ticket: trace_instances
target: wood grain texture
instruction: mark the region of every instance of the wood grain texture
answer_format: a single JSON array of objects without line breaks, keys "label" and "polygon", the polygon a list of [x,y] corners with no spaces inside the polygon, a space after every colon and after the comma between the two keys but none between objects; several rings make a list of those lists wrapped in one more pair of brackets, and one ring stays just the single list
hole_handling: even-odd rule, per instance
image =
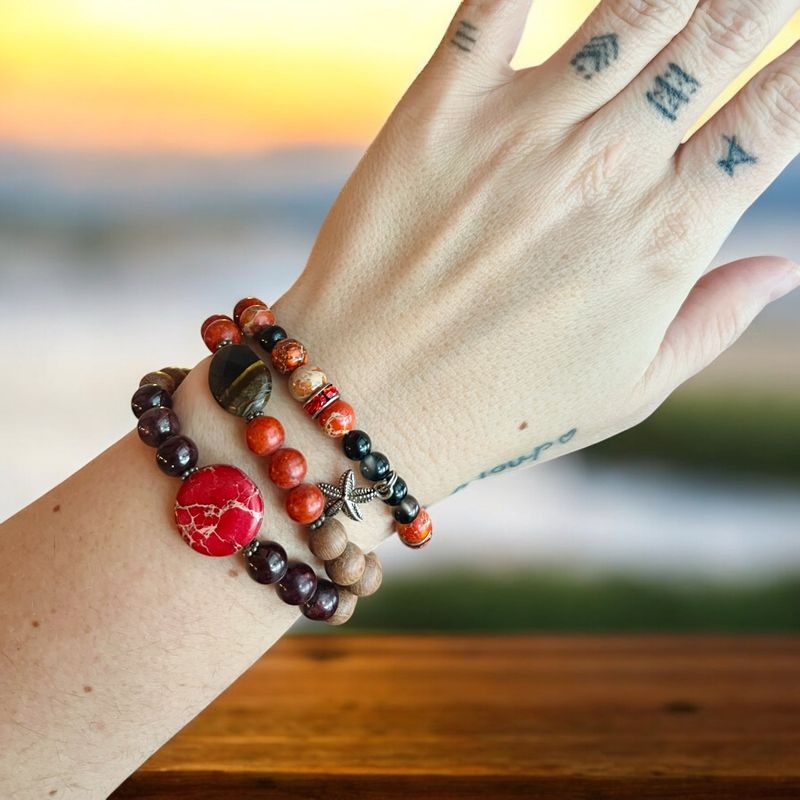
[{"label": "wood grain texture", "polygon": [[358,636],[291,636],[280,643],[140,769],[112,797],[125,798],[345,798],[543,798],[650,800],[654,798],[800,798],[800,637],[535,637]]}]

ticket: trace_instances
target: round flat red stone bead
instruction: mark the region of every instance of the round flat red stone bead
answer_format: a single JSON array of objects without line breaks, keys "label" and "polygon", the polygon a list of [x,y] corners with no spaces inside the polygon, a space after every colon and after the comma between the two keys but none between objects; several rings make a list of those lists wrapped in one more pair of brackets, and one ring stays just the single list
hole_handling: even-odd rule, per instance
[{"label": "round flat red stone bead", "polygon": [[248,448],[257,455],[262,456],[271,455],[283,445],[285,437],[285,432],[280,420],[270,416],[256,416],[246,427],[246,439]]},{"label": "round flat red stone bead", "polygon": [[317,421],[324,432],[329,436],[333,438],[341,438],[354,428],[355,424],[355,412],[351,405],[340,399],[333,402],[322,410],[317,418]]},{"label": "round flat red stone bead", "polygon": [[230,319],[226,317],[211,322],[204,328],[203,337],[204,342],[211,352],[215,353],[223,343],[231,343],[238,344],[241,340],[241,333],[235,323]]},{"label": "round flat red stone bead", "polygon": [[235,306],[233,312],[233,320],[239,325],[241,315],[244,310],[255,305],[265,306],[268,305],[258,298],[254,297],[247,297],[238,301]]},{"label": "round flat red stone bead", "polygon": [[418,548],[423,546],[429,542],[432,534],[432,522],[427,510],[421,507],[416,517],[411,523],[405,524],[396,523],[395,528],[402,542],[408,546],[414,548]]},{"label": "round flat red stone bead", "polygon": [[312,396],[303,406],[305,412],[313,418],[316,418],[322,410],[339,398],[339,391],[334,385],[329,383]]},{"label": "round flat red stone bead", "polygon": [[234,554],[249,544],[256,535],[262,523],[264,507],[262,495],[255,483],[243,472],[234,466],[218,464],[204,467],[191,474],[183,483],[177,495],[174,512],[176,524],[182,537],[195,551],[208,556],[226,556]]},{"label": "round flat red stone bead", "polygon": [[269,467],[269,478],[281,489],[292,489],[304,480],[307,470],[307,461],[301,452],[292,448],[281,448],[272,455]]},{"label": "round flat red stone bead", "polygon": [[285,502],[286,511],[291,519],[301,524],[309,524],[318,518],[324,510],[325,504],[324,496],[318,487],[309,483],[301,483],[288,492]]},{"label": "round flat red stone bead", "polygon": [[246,336],[255,336],[263,329],[274,325],[275,319],[273,312],[266,305],[253,305],[246,308],[240,315],[238,322],[241,333]]},{"label": "round flat red stone bead", "polygon": [[308,355],[304,345],[298,341],[293,339],[284,339],[277,342],[270,353],[272,363],[276,370],[282,374],[287,375],[292,372],[297,368],[307,363]]}]

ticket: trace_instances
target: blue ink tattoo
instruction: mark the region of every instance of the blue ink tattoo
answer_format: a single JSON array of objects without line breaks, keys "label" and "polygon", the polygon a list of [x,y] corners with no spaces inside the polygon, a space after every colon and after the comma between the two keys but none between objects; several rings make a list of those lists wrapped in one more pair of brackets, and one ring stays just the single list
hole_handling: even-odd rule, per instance
[{"label": "blue ink tattoo", "polygon": [[728,144],[728,151],[726,157],[717,161],[717,165],[731,177],[734,177],[735,171],[735,167],[744,164],[754,164],[758,162],[758,158],[746,152],[739,144],[736,137],[723,136],[724,141]]},{"label": "blue ink tattoo", "polygon": [[619,56],[619,49],[618,38],[616,34],[605,34],[607,35],[593,37],[570,62],[577,73],[581,75],[587,80],[591,80],[594,76],[610,66],[611,62],[617,60]]},{"label": "blue ink tattoo", "polygon": [[476,34],[477,28],[469,22],[462,20],[451,42],[457,47],[463,51],[470,52],[477,41]]},{"label": "blue ink tattoo", "polygon": [[682,106],[687,105],[692,97],[700,87],[700,83],[674,63],[671,63],[667,72],[657,77],[653,89],[646,93],[646,98],[663,116],[671,121],[675,121]]}]

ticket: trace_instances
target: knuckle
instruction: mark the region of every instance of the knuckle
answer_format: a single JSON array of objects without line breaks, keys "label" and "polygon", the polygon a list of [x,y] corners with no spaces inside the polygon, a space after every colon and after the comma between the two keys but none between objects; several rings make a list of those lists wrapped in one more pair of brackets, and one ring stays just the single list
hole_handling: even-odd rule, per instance
[{"label": "knuckle", "polygon": [[773,73],[764,80],[757,94],[766,106],[770,115],[780,128],[796,135],[800,134],[800,69],[796,71],[782,70]]},{"label": "knuckle", "polygon": [[770,30],[769,13],[763,2],[749,1],[740,3],[714,2],[701,6],[696,13],[696,23],[698,32],[704,46],[708,47],[716,57],[735,62],[749,62],[754,52],[759,51],[770,38]]},{"label": "knuckle", "polygon": [[663,263],[664,253],[674,253],[689,245],[693,240],[696,230],[696,215],[692,204],[688,203],[670,209],[658,218],[650,239],[649,256],[654,259],[656,263]]},{"label": "knuckle", "polygon": [[655,28],[667,29],[672,32],[683,26],[690,16],[693,3],[682,0],[614,0],[609,7],[611,14],[626,24],[636,29],[649,31]]},{"label": "knuckle", "polygon": [[616,140],[605,145],[581,168],[573,180],[569,188],[571,195],[581,207],[590,207],[595,206],[617,190],[627,174],[623,167],[623,162],[627,150],[626,145],[622,140]]}]

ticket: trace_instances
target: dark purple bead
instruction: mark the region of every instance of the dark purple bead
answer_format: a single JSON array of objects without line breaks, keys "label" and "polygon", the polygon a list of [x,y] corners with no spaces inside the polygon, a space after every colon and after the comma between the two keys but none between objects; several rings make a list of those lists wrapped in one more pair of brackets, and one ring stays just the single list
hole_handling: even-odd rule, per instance
[{"label": "dark purple bead", "polygon": [[283,547],[277,543],[269,541],[260,541],[256,543],[254,552],[250,552],[246,557],[246,566],[251,577],[256,581],[262,584],[275,584],[285,576],[288,566],[287,554]]},{"label": "dark purple bead", "polygon": [[170,476],[179,476],[196,465],[198,458],[198,449],[194,442],[186,436],[175,435],[163,442],[156,451],[156,460],[159,467],[164,473]]},{"label": "dark purple bead", "polygon": [[315,592],[317,585],[317,577],[312,567],[304,563],[300,563],[292,565],[278,584],[277,593],[284,602],[291,605],[301,605],[309,601]]},{"label": "dark purple bead", "polygon": [[330,581],[324,579],[320,579],[315,592],[311,599],[302,607],[302,613],[309,619],[317,621],[324,621],[332,617],[338,608],[339,600],[339,594],[338,587]]},{"label": "dark purple bead", "polygon": [[155,384],[145,384],[137,389],[133,395],[131,402],[131,407],[134,414],[138,419],[146,411],[152,408],[163,407],[172,408],[172,399],[169,393],[161,387]]},{"label": "dark purple bead", "polygon": [[171,409],[164,407],[150,408],[140,416],[137,428],[140,439],[149,446],[156,447],[169,438],[180,432],[180,425],[178,417]]}]

